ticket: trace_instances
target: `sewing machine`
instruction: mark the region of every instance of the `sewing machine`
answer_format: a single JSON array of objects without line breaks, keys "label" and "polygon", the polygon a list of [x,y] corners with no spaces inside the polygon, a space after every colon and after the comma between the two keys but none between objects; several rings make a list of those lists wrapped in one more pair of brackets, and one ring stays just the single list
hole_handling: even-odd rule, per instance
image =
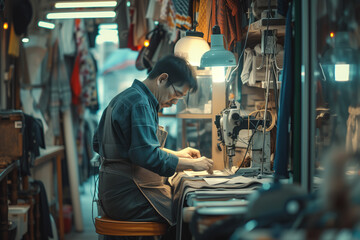
[{"label": "sewing machine", "polygon": [[[251,130],[252,134],[248,142],[247,150],[245,154],[250,150],[251,162],[250,167],[246,168],[240,168],[237,172],[237,174],[256,175],[263,173],[270,173],[270,136],[269,132],[265,131],[265,140],[264,138],[263,131],[259,131],[259,127],[263,126],[264,121],[256,119],[254,117],[242,115],[240,109],[240,104],[234,100],[228,108],[224,109],[220,114],[216,116],[215,124],[217,128],[218,141],[224,145],[227,157],[228,157],[228,167],[230,171],[233,164],[233,158],[235,155],[236,144],[239,140],[238,135],[241,130]],[[265,141],[265,150],[263,154],[263,141]],[[267,127],[270,121],[266,121],[266,125]]]}]

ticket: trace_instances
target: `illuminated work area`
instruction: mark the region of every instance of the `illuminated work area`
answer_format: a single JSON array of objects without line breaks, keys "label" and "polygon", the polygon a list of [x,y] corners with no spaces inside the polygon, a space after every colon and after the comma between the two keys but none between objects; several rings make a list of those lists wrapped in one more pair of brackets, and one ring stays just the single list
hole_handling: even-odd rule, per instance
[{"label": "illuminated work area", "polygon": [[193,240],[289,239],[360,239],[360,26],[360,1],[320,0],[113,0],[0,0],[0,239],[120,240],[131,239]]}]

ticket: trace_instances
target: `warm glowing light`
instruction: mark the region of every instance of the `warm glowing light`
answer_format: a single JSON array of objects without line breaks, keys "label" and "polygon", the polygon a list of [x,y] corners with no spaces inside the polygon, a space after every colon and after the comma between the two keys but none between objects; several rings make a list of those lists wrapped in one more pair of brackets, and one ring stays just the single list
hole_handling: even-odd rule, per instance
[{"label": "warm glowing light", "polygon": [[200,66],[200,62],[202,55],[206,52],[210,50],[210,48],[208,44],[202,37],[194,36],[186,36],[182,38],[176,43],[176,44],[174,48],[174,54],[181,57],[185,58],[192,66]]},{"label": "warm glowing light", "polygon": [[115,7],[117,3],[116,1],[69,1],[67,2],[59,2],[55,3],[55,8],[86,8],[105,7]]},{"label": "warm glowing light", "polygon": [[334,32],[331,32],[330,35],[331,39],[332,38],[335,36]]},{"label": "warm glowing light", "polygon": [[104,23],[99,25],[99,29],[103,29],[116,30],[118,29],[118,25],[115,23],[107,24],[109,23]]},{"label": "warm glowing light", "polygon": [[335,64],[335,81],[340,81],[344,82],[345,81],[349,81],[350,65],[348,64]]},{"label": "warm glowing light", "polygon": [[149,45],[150,44],[148,39],[147,38],[144,42],[144,47],[148,47]]},{"label": "warm glowing light", "polygon": [[221,66],[219,67],[211,67],[212,71],[212,81],[215,82],[224,82],[225,80],[225,67]]},{"label": "warm glowing light", "polygon": [[22,42],[24,43],[28,43],[29,42],[29,38],[28,37],[24,37],[23,39],[22,37]]},{"label": "warm glowing light", "polygon": [[3,27],[4,30],[7,30],[8,28],[9,27],[7,22],[4,22]]}]

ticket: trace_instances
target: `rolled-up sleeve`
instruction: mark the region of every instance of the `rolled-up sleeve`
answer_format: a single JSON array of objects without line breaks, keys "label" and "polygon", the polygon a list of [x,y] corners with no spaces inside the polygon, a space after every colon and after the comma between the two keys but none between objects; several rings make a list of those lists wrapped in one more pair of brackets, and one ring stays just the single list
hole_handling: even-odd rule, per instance
[{"label": "rolled-up sleeve", "polygon": [[174,174],[179,160],[175,155],[166,152],[160,149],[160,145],[156,135],[157,129],[157,124],[155,121],[154,113],[148,105],[144,104],[135,105],[131,111],[131,141],[128,153],[130,159],[133,163],[152,171],[162,176],[170,176]]}]

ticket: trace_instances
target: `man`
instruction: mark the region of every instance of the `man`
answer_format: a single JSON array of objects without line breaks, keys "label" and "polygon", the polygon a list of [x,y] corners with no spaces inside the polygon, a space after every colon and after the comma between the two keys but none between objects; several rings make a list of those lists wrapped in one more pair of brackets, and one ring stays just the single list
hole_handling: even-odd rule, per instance
[{"label": "man", "polygon": [[212,170],[213,160],[201,156],[199,151],[191,148],[187,148],[180,151],[173,151],[163,148],[166,133],[158,125],[158,111],[165,107],[170,107],[189,92],[197,91],[197,83],[191,68],[184,59],[172,55],[163,58],[156,64],[146,79],[142,82],[135,80],[131,87],[114,97],[104,112],[94,136],[94,149],[102,157],[99,178],[99,199],[105,214],[111,218],[119,220],[167,222],[171,225],[175,224],[171,211],[171,187],[165,183],[165,177],[170,177],[177,171],[188,169],[197,170]]}]

